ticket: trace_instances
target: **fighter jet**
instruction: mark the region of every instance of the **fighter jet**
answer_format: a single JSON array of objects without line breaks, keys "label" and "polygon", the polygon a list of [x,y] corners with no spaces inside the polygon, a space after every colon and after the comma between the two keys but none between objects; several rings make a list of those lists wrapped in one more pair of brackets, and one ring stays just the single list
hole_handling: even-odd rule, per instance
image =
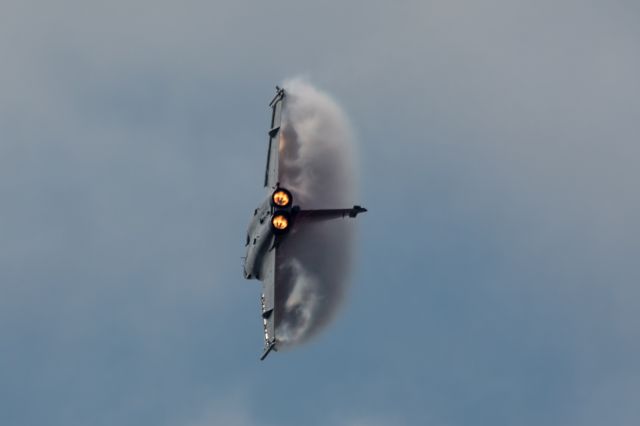
[{"label": "fighter jet", "polygon": [[353,218],[367,210],[357,204],[351,208],[305,209],[296,204],[291,191],[280,185],[279,172],[280,151],[285,148],[281,133],[281,122],[286,106],[286,91],[276,86],[277,93],[269,105],[271,109],[271,125],[268,132],[269,140],[264,185],[267,193],[266,198],[254,211],[246,234],[246,255],[244,259],[244,278],[262,280],[261,311],[264,335],[264,350],[260,360],[264,360],[271,351],[277,351],[279,342],[277,333],[279,317],[275,302],[279,291],[279,269],[281,261],[277,254],[280,246],[287,244],[287,235],[298,227],[302,227],[314,222],[346,217]]}]

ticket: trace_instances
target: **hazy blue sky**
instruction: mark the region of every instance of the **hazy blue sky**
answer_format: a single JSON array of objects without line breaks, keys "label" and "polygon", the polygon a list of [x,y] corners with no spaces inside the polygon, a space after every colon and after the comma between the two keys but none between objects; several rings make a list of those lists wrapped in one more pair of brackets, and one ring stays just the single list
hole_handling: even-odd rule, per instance
[{"label": "hazy blue sky", "polygon": [[[258,2],[114,0],[106,2],[3,0],[0,7],[0,425],[141,425],[165,426],[244,425],[526,425],[635,426],[640,420],[640,7],[638,1],[502,0]],[[269,103],[275,83],[301,74],[336,98],[349,115],[359,140],[361,203],[371,210],[360,220],[358,260],[350,297],[336,323],[311,344],[260,363],[259,284],[242,280],[240,259],[248,216],[261,197]]]}]

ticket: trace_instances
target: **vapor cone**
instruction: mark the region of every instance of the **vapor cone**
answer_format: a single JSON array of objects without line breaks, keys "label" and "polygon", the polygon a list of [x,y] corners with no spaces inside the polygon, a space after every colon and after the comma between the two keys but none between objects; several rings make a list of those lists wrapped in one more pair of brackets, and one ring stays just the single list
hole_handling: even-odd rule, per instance
[{"label": "vapor cone", "polygon": [[[328,96],[302,80],[292,80],[284,84],[287,95],[287,105],[283,122],[280,152],[280,184],[291,191],[296,204],[303,209],[344,208],[353,206],[355,199],[355,168],[353,138],[347,118],[339,106]],[[324,222],[313,222],[294,227],[279,250],[278,288],[276,296],[276,334],[282,346],[291,346],[305,341],[316,334],[328,324],[343,301],[348,281],[352,255],[354,221],[341,219]]]}]

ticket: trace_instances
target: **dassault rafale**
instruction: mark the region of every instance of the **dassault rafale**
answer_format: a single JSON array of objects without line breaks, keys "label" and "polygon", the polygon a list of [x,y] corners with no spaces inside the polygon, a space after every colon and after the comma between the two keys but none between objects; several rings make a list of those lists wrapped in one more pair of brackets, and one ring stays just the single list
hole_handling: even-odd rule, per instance
[{"label": "dassault rafale", "polygon": [[272,350],[277,351],[279,342],[276,333],[278,329],[279,313],[276,309],[275,301],[279,290],[279,281],[278,272],[281,261],[277,254],[279,247],[286,242],[287,236],[293,229],[314,222],[347,217],[354,218],[360,213],[367,212],[365,208],[356,205],[351,208],[341,209],[332,208],[326,209],[304,209],[294,203],[294,199],[290,190],[280,185],[279,167],[280,155],[285,146],[280,130],[282,118],[285,112],[287,96],[284,89],[276,87],[277,93],[269,105],[271,109],[271,126],[268,132],[269,138],[264,184],[267,194],[266,199],[255,209],[247,231],[246,242],[246,255],[244,259],[244,278],[262,280],[263,288],[261,299],[261,311],[264,335],[264,350],[260,359],[264,360]]}]

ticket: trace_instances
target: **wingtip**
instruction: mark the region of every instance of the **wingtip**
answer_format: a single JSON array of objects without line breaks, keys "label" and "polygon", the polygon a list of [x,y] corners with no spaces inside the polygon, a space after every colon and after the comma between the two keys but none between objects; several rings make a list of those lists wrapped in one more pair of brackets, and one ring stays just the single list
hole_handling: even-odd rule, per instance
[{"label": "wingtip", "polygon": [[269,354],[272,350],[275,350],[275,341],[273,341],[266,347],[264,352],[263,353],[260,358],[260,361],[263,361]]},{"label": "wingtip", "polygon": [[355,218],[358,214],[362,213],[367,212],[367,209],[358,205],[355,205],[349,214],[350,217]]}]

